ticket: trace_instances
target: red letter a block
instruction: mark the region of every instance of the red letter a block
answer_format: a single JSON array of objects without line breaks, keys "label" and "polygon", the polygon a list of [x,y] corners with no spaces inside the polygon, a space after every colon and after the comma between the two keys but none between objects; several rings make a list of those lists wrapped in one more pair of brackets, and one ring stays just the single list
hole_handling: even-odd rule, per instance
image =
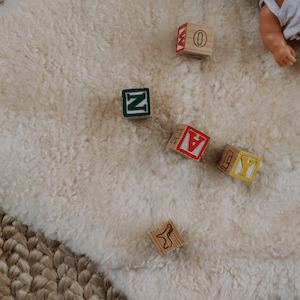
[{"label": "red letter a block", "polygon": [[181,124],[176,127],[176,129],[171,138],[168,144],[168,148],[177,151],[182,154],[194,160],[199,161],[210,139],[208,136],[196,129],[188,125]]}]

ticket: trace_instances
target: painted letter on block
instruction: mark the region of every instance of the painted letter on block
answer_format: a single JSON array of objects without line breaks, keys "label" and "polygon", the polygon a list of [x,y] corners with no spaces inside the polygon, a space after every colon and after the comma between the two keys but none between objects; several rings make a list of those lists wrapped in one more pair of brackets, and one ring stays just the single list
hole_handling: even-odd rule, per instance
[{"label": "painted letter on block", "polygon": [[176,149],[180,152],[188,156],[193,159],[198,160],[199,160],[207,144],[210,139],[208,136],[194,128],[190,126],[187,126],[186,130]]},{"label": "painted letter on block", "polygon": [[193,39],[195,46],[200,47],[200,48],[205,46],[207,44],[208,36],[207,38],[207,33],[203,30],[199,30],[194,33]]},{"label": "painted letter on block", "polygon": [[186,38],[187,30],[187,23],[179,27],[178,31],[177,40],[176,49],[176,53],[183,51],[185,47]]},{"label": "painted letter on block", "polygon": [[232,176],[238,178],[246,180],[252,182],[256,172],[259,164],[261,160],[260,158],[250,154],[249,153],[241,152],[238,158],[235,166],[232,173]]},{"label": "painted letter on block", "polygon": [[144,88],[140,89],[130,89],[124,90],[122,91],[123,109],[123,113],[124,117],[147,117],[151,115],[150,100],[150,93],[148,88]]},{"label": "painted letter on block", "polygon": [[225,156],[221,164],[221,168],[223,171],[227,171],[227,170],[230,165],[231,161],[233,157],[233,151],[229,150],[228,151]]}]

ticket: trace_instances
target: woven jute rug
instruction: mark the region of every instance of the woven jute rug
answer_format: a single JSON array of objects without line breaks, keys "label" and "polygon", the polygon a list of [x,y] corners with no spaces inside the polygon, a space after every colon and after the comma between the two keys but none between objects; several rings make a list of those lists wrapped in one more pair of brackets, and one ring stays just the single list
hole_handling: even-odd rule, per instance
[{"label": "woven jute rug", "polygon": [[127,299],[124,294],[114,289],[110,281],[102,274],[97,271],[97,266],[86,256],[75,254],[71,251],[63,244],[57,241],[47,239],[43,234],[34,232],[30,227],[25,226],[0,210],[0,223],[1,227],[0,238],[0,299],[4,300],[17,299],[33,299],[90,299],[94,300],[99,299],[122,300]]}]

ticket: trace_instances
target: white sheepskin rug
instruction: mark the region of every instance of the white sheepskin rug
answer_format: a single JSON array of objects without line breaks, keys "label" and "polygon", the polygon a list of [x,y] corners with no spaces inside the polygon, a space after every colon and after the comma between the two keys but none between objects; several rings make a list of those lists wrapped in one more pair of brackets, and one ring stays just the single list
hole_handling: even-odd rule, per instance
[{"label": "white sheepskin rug", "polygon": [[[88,255],[130,299],[164,300],[201,299],[299,299],[300,293],[300,46],[294,44],[299,60],[293,67],[283,68],[277,67],[272,55],[262,44],[259,31],[259,10],[257,1],[237,0],[230,1],[218,0],[127,0],[121,1],[85,0],[5,0],[0,6],[0,205],[7,212],[21,221],[68,245],[76,252]],[[212,57],[201,60],[175,55],[177,28],[188,21],[215,27],[215,33]],[[260,157],[262,162],[252,183],[231,177],[218,169],[216,165],[226,144],[232,144]],[[168,149],[167,144],[177,124],[188,124],[207,134],[211,139],[200,161],[196,162]],[[145,120],[129,120],[122,117],[121,90],[142,87],[151,89],[155,117]],[[171,218],[185,242],[183,246],[161,258],[147,233]]]}]

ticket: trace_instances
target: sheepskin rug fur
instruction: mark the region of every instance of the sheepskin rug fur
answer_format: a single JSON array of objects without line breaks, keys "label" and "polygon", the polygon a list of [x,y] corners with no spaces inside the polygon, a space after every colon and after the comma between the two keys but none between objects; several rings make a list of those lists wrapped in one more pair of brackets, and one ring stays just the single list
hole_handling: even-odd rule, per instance
[{"label": "sheepskin rug fur", "polygon": [[[0,190],[1,208],[19,220],[68,245],[73,251],[88,255],[130,299],[164,300],[201,299],[300,299],[300,102],[300,60],[293,67],[281,68],[276,65],[272,55],[262,44],[259,31],[259,9],[257,1],[237,0],[228,1],[180,0],[130,0],[120,1],[88,0],[53,1],[30,0],[5,0],[0,6],[0,170]],[[175,55],[175,46],[178,27],[187,22],[204,24],[216,28],[212,56],[203,60]],[[233,178],[215,167],[226,144],[231,144],[263,158],[252,183]],[[177,124],[190,124],[212,138],[199,163],[167,149],[167,144]],[[155,117],[145,120],[129,120],[122,117],[121,91],[126,88],[148,87],[152,92]],[[186,243],[162,258],[147,233],[169,219],[173,221]],[[299,43],[292,44],[300,58]]]}]

